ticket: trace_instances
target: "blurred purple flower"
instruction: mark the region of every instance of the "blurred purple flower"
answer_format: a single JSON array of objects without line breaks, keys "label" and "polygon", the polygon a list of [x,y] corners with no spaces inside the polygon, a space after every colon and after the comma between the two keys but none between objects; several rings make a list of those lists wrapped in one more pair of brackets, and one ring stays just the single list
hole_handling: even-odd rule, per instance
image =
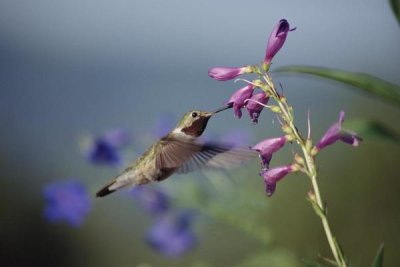
[{"label": "blurred purple flower", "polygon": [[169,209],[170,205],[170,200],[167,194],[163,191],[146,186],[139,186],[131,189],[131,194],[140,204],[143,208],[153,214],[160,214],[165,212]]},{"label": "blurred purple flower", "polygon": [[116,148],[121,148],[127,145],[131,142],[130,137],[125,129],[117,128],[108,131],[104,134],[103,139],[107,140],[108,143]]},{"label": "blurred purple flower", "polygon": [[130,142],[127,132],[121,129],[117,129],[106,132],[103,136],[93,139],[91,143],[85,152],[85,156],[88,161],[94,164],[103,165],[108,165],[115,166],[121,163],[122,158],[119,150]]},{"label": "blurred purple flower", "polygon": [[153,127],[153,135],[154,133],[155,137],[160,138],[164,136],[170,132],[174,127],[176,123],[176,119],[174,115],[170,113],[166,112],[164,112],[158,117]]},{"label": "blurred purple flower", "polygon": [[268,100],[269,100],[269,96],[267,96],[265,92],[261,92],[252,96],[251,98],[252,99],[247,102],[246,107],[246,108],[253,123],[253,124],[257,124],[259,116],[264,107],[264,106],[261,105],[253,101],[250,101],[253,100],[254,100],[263,104],[267,104]]},{"label": "blurred purple flower", "polygon": [[80,182],[72,180],[68,180],[64,181],[59,181],[51,183],[45,186],[43,192],[46,204],[44,215],[47,220],[51,222],[55,222],[64,220],[70,225],[74,227],[80,226],[84,221],[92,206],[91,201],[85,186]]},{"label": "blurred purple flower", "polygon": [[190,230],[194,214],[191,212],[185,211],[180,213],[168,213],[159,217],[147,234],[146,240],[151,247],[160,253],[168,257],[178,257],[194,247],[196,241],[194,233]]},{"label": "blurred purple flower", "polygon": [[288,32],[291,31],[295,30],[297,28],[290,29],[289,24],[286,19],[281,19],[270,34],[266,50],[266,56],[265,54],[264,64],[268,66],[271,63],[272,59],[278,52],[282,47],[286,39]]},{"label": "blurred purple flower", "polygon": [[293,169],[293,165],[289,165],[285,166],[282,166],[270,169],[264,169],[260,174],[264,179],[265,184],[266,188],[266,192],[269,197],[273,194],[276,188],[276,183],[279,181],[288,174],[294,171]]},{"label": "blurred purple flower", "polygon": [[243,66],[245,67],[214,67],[209,69],[208,71],[208,75],[212,78],[216,80],[223,81],[225,81],[233,79],[239,76],[244,73],[249,73],[249,71],[250,71],[248,66]]},{"label": "blurred purple flower", "polygon": [[274,153],[283,147],[287,140],[286,136],[282,136],[280,137],[267,139],[263,141],[262,141],[250,148],[252,149],[258,152],[259,152],[260,156],[261,157],[263,166],[268,169],[270,161],[271,161],[272,155]]},{"label": "blurred purple flower", "polygon": [[356,133],[345,130],[342,127],[342,123],[344,122],[345,112],[341,111],[339,115],[339,120],[330,127],[324,135],[319,142],[316,147],[318,152],[319,151],[327,146],[332,144],[339,140],[346,143],[350,144],[353,146],[358,146],[360,141],[363,139],[356,135]]},{"label": "blurred purple flower", "polygon": [[241,108],[245,106],[245,100],[251,98],[254,90],[254,86],[250,84],[236,91],[230,98],[226,103],[226,104],[231,105],[233,105],[234,113],[237,118],[241,118],[242,115]]}]

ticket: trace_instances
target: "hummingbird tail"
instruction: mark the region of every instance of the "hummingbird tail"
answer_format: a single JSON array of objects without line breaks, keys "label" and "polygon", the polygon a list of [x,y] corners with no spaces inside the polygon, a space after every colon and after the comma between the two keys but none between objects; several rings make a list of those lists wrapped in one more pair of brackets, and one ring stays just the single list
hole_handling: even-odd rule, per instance
[{"label": "hummingbird tail", "polygon": [[101,189],[96,193],[96,197],[103,197],[112,193],[116,191],[115,189],[113,190],[109,188],[116,182],[114,181],[112,181],[112,182],[108,184]]}]

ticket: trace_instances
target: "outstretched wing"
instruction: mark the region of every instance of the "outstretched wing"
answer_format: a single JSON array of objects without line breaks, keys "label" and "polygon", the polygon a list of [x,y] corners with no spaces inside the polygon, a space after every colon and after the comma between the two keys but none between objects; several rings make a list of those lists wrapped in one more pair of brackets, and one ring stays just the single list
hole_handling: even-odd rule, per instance
[{"label": "outstretched wing", "polygon": [[257,157],[257,153],[247,148],[239,147],[226,144],[210,142],[203,143],[195,142],[187,142],[174,139],[169,139],[163,146],[162,150],[158,155],[156,159],[156,166],[159,168],[177,168],[177,173],[185,173],[205,169],[229,169],[239,165],[249,160]]}]

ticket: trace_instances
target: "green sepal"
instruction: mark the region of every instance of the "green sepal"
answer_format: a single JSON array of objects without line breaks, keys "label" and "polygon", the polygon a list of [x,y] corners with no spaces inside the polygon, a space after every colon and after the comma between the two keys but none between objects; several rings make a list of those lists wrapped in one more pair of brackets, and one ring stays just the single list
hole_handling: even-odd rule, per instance
[{"label": "green sepal", "polygon": [[268,72],[270,67],[270,64],[268,64],[265,62],[263,62],[262,65],[263,70],[266,72]]},{"label": "green sepal", "polygon": [[275,113],[281,113],[281,111],[280,107],[275,105],[271,105],[270,108],[271,111]]}]

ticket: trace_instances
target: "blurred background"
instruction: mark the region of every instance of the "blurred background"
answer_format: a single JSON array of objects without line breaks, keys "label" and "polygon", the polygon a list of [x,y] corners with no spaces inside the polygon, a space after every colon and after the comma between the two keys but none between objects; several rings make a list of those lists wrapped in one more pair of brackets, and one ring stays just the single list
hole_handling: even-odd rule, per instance
[{"label": "blurred background", "polygon": [[[0,0],[0,123],[2,131],[0,146],[0,243],[3,266],[247,266],[302,266],[302,259],[317,259],[318,255],[330,256],[330,251],[319,220],[305,198],[311,184],[303,174],[290,175],[281,182],[272,198],[266,198],[258,161],[225,173],[204,173],[175,176],[150,188],[167,192],[173,211],[191,210],[190,228],[196,240],[179,256],[171,257],[146,243],[146,232],[158,218],[144,210],[136,198],[123,191],[102,199],[94,199],[94,193],[156,139],[159,127],[172,127],[186,111],[193,109],[209,110],[219,107],[242,83],[218,82],[207,77],[207,69],[213,66],[239,66],[263,61],[268,36],[279,20],[285,17],[296,31],[290,32],[283,48],[275,58],[272,68],[296,64],[322,66],[372,74],[400,85],[400,43],[399,26],[387,1],[378,0],[330,1],[266,1],[254,0],[245,2],[219,1],[127,1],[123,0],[107,1],[82,0],[78,1],[14,1]],[[380,243],[385,242],[385,266],[400,266],[400,209],[399,142],[366,137],[361,146],[355,149],[342,143],[327,148],[318,158],[321,190],[327,204],[333,229],[353,266],[369,266]],[[307,110],[311,112],[312,134],[316,142],[337,118],[340,110],[346,110],[346,119],[376,119],[400,133],[398,108],[335,83],[301,76],[272,74],[276,84],[281,83],[288,100],[294,106],[297,125],[302,132],[306,131]],[[46,204],[43,191],[47,184],[71,178],[85,185],[90,195],[91,209],[78,228],[63,221],[51,223],[44,214]],[[277,122],[271,113],[263,111],[258,125],[252,125],[246,113],[239,121],[228,111],[217,115],[208,125],[206,137],[219,139],[234,138],[249,145],[280,134]],[[131,139],[122,152],[123,162],[116,166],[90,164],[84,154],[90,141],[115,128],[123,128]],[[271,167],[291,163],[293,147],[288,145],[273,157]]]}]

